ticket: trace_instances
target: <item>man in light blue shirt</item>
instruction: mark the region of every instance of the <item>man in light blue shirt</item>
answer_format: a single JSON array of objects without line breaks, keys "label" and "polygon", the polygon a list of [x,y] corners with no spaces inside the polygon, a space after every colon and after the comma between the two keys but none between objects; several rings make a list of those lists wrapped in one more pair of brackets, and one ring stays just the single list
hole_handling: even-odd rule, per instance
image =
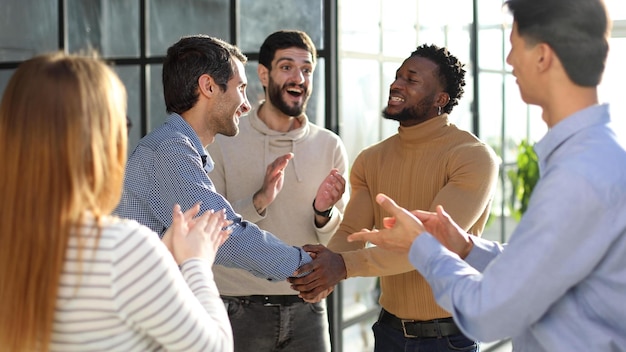
[{"label": "man in light blue shirt", "polygon": [[251,109],[245,93],[247,82],[243,65],[247,60],[238,48],[218,39],[201,35],[183,37],[169,49],[163,67],[163,85],[166,108],[170,115],[165,123],[143,138],[131,155],[127,164],[122,199],[115,212],[119,216],[136,220],[161,235],[172,223],[171,210],[177,202],[184,211],[201,201],[201,211],[226,209],[226,218],[233,221],[231,237],[218,249],[215,264],[244,269],[259,277],[274,281],[281,281],[292,275],[300,266],[311,261],[311,257],[300,248],[287,245],[268,232],[261,230],[254,224],[243,220],[220,194],[216,193],[214,185],[206,174],[213,168],[213,162],[204,147],[213,142],[216,134],[231,136],[237,135],[239,118]]},{"label": "man in light blue shirt", "polygon": [[602,0],[510,0],[505,2],[514,18],[508,62],[513,68],[523,101],[541,107],[549,131],[536,145],[541,177],[534,190],[527,210],[506,246],[468,235],[461,230],[440,206],[436,214],[402,209],[383,194],[376,199],[391,215],[383,230],[353,234],[349,240],[365,240],[386,248],[408,253],[410,261],[428,280],[440,305],[451,312],[464,333],[483,342],[512,337],[514,351],[626,351],[626,162],[626,151],[611,127],[608,105],[599,105],[597,92],[608,50],[608,17]]}]

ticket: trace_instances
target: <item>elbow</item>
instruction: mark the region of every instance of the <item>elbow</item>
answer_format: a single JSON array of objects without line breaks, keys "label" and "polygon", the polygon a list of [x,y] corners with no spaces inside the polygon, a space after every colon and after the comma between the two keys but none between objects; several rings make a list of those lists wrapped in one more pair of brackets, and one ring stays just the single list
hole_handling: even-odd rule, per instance
[{"label": "elbow", "polygon": [[217,339],[215,347],[212,351],[219,352],[225,351],[230,352],[234,352],[234,341],[230,324],[227,326],[221,326],[218,330],[218,334],[215,335]]}]

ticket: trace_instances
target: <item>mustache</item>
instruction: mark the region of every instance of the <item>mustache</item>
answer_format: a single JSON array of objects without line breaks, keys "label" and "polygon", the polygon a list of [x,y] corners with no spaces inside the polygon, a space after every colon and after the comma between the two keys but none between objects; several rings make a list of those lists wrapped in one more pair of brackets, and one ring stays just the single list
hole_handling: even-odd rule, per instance
[{"label": "mustache", "polygon": [[399,93],[400,91],[400,89],[394,88],[395,89],[390,89],[389,92],[390,95],[394,93]]},{"label": "mustache", "polygon": [[283,88],[290,88],[292,87],[299,88],[306,91],[307,89],[304,84],[288,83],[283,86]]}]

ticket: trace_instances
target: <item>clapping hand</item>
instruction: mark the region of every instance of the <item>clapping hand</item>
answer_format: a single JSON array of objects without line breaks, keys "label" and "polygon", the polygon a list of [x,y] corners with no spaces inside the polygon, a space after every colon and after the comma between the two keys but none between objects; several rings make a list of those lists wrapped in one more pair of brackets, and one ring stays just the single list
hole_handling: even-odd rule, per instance
[{"label": "clapping hand", "polygon": [[178,204],[174,206],[172,224],[165,233],[162,240],[172,254],[179,265],[185,261],[192,258],[202,258],[208,260],[211,264],[214,262],[217,250],[221,244],[223,244],[231,233],[231,229],[225,229],[232,222],[225,219],[225,213],[223,209],[217,212],[209,210],[199,217],[195,217],[198,213],[200,209],[200,204],[198,203],[184,213],[181,210]]},{"label": "clapping hand", "polygon": [[408,252],[415,238],[424,232],[428,232],[448,249],[458,254],[461,258],[465,258],[473,247],[471,236],[461,229],[444,210],[442,206],[437,206],[437,212],[430,212],[418,210],[410,211],[398,206],[392,199],[382,193],[375,197],[380,206],[393,216],[383,219],[384,229],[371,231],[366,229],[348,236],[348,241],[366,241],[386,249],[404,253]]},{"label": "clapping hand", "polygon": [[290,160],[294,157],[294,153],[288,153],[278,157],[271,163],[267,166],[262,188],[255,193],[253,197],[253,202],[256,209],[259,214],[262,214],[265,210],[275,199],[282,189],[284,181],[284,171]]},{"label": "clapping hand", "polygon": [[383,194],[378,194],[375,199],[381,206],[385,210],[393,216],[383,220],[384,229],[376,230],[369,230],[365,229],[359,232],[349,235],[347,239],[349,242],[360,241],[370,242],[382,248],[402,253],[406,253],[410,248],[413,241],[417,236],[426,231],[421,221],[413,214],[407,210],[399,206],[390,198]]},{"label": "clapping hand", "polygon": [[346,181],[336,168],[331,170],[329,174],[322,182],[319,187],[315,197],[314,206],[318,211],[322,212],[334,206],[342,197],[345,191]]}]

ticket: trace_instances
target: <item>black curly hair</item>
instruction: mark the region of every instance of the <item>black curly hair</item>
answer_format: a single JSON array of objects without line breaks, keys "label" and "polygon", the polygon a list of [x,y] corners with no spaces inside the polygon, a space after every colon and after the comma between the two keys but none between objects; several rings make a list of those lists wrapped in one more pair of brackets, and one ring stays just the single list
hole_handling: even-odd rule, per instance
[{"label": "black curly hair", "polygon": [[444,88],[444,91],[449,94],[450,100],[447,105],[443,107],[443,112],[450,113],[453,107],[457,105],[464,92],[463,86],[465,86],[465,73],[464,64],[459,61],[455,56],[451,55],[445,47],[439,47],[433,44],[431,45],[423,44],[411,53],[410,57],[419,56],[431,60],[438,66],[440,82]]}]

